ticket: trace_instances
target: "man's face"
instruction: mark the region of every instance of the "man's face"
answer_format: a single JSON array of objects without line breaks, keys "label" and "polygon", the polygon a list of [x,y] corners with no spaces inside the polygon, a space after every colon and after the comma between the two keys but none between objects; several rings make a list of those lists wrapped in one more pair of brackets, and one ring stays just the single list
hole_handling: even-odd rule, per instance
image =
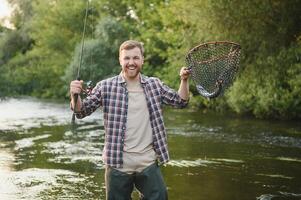
[{"label": "man's face", "polygon": [[120,52],[119,59],[120,64],[122,68],[122,71],[124,75],[127,80],[137,80],[139,77],[139,72],[141,71],[144,59],[139,48],[137,47],[134,48],[129,50],[124,49]]}]

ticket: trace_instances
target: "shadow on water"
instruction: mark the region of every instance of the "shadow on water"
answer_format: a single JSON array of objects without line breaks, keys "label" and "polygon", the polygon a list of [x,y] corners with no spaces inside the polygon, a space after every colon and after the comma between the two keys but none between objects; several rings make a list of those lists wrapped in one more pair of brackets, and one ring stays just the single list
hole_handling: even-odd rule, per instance
[{"label": "shadow on water", "polygon": [[[205,113],[198,111],[166,109],[164,117],[168,133],[169,147],[172,160],[162,168],[169,194],[170,199],[181,200],[256,199],[260,200],[301,199],[301,126],[294,122],[267,121],[218,115],[214,113]],[[9,99],[0,102],[0,199],[105,199],[104,178],[104,168],[101,157],[104,139],[104,133],[100,111],[85,119],[76,121],[77,127],[73,132],[70,125],[71,115],[68,104],[36,100],[29,98],[22,99]]]}]

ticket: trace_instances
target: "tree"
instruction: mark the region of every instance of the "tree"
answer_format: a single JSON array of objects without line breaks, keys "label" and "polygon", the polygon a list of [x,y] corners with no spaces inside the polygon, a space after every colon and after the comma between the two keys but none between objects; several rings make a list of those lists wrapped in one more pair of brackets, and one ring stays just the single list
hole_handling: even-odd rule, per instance
[{"label": "tree", "polygon": [[[58,97],[64,95],[65,91],[62,89],[64,84],[60,77],[64,74],[65,69],[71,58],[74,47],[81,37],[85,11],[85,1],[78,1],[74,2],[68,1],[43,1],[39,0],[31,1],[11,1],[11,2],[20,4],[16,16],[23,16],[14,18],[17,28],[29,30],[29,37],[35,42],[31,50],[26,52],[24,56],[17,55],[6,64],[7,73],[12,73],[14,76],[15,89],[28,94],[33,94],[42,97]],[[92,15],[88,20],[89,30],[93,25],[91,21]],[[25,15],[30,21],[22,20]],[[96,19],[97,13],[92,13]]]},{"label": "tree", "polygon": [[[120,71],[118,56],[119,47],[120,43],[127,39],[129,34],[123,25],[123,24],[110,17],[102,19],[97,26],[95,35],[96,39],[90,39],[85,42],[85,46],[83,51],[81,68],[80,73],[80,78],[85,81],[90,80],[95,83],[101,80],[110,76],[115,75]],[[81,44],[78,44],[76,49],[74,53],[73,59],[71,63],[66,70],[65,76],[63,78],[66,82],[66,84],[75,79],[77,75],[77,71],[79,67],[80,58],[81,50]]]}]

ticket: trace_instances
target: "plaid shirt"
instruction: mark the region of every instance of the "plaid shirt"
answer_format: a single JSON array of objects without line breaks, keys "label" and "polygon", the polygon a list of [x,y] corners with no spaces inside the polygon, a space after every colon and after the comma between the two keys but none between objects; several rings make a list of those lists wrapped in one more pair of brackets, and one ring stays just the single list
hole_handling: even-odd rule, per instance
[{"label": "plaid shirt", "polygon": [[[76,113],[77,118],[82,118],[94,112],[98,107],[102,107],[103,113],[105,132],[105,144],[103,154],[103,159],[105,164],[115,168],[122,168],[123,162],[123,154],[124,140],[127,122],[128,104],[128,93],[125,80],[121,74],[120,75],[104,80],[100,81],[93,90],[90,96],[83,100],[81,111]],[[153,136],[153,146],[157,156],[159,163],[166,163],[169,159],[166,132],[163,121],[162,104],[166,104],[181,108],[185,107],[189,102],[181,99],[177,92],[162,83],[159,79],[151,77],[147,77],[141,74],[140,75],[140,80],[147,102],[152,130]]]}]

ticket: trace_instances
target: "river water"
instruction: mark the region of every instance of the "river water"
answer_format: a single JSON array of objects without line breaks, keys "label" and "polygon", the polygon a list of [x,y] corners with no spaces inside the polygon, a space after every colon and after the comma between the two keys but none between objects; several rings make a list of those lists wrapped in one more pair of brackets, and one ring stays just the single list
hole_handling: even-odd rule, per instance
[{"label": "river water", "polygon": [[[290,200],[301,199],[301,126],[296,122],[266,121],[219,114],[189,109],[179,110],[167,108],[164,112],[165,122],[168,133],[168,138],[171,161],[165,166],[161,166],[171,200],[252,200]],[[43,101],[30,98],[8,99],[0,101],[0,200],[74,199],[105,199],[104,176],[104,167],[101,159],[104,137],[101,110],[84,119],[76,121],[77,127],[71,127],[70,123],[72,114],[66,102],[57,102]],[[136,192],[133,199],[138,199]]]}]

